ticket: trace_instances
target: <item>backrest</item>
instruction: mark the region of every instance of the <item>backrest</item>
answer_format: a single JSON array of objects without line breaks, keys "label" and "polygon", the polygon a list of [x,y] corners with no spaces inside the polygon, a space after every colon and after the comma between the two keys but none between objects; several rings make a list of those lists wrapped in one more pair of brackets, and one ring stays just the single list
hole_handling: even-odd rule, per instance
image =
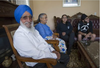
[{"label": "backrest", "polygon": [[97,35],[95,36],[99,36],[99,23],[100,25],[99,19],[90,19],[91,23],[92,21],[93,29],[93,33],[94,33]]},{"label": "backrest", "polygon": [[8,25],[3,25],[4,28],[6,32],[11,46],[14,53],[17,59],[17,56],[19,56],[16,50],[13,45],[13,36],[16,29],[18,28],[19,24],[12,24]]},{"label": "backrest", "polygon": [[77,33],[78,25],[78,23],[82,20],[80,19],[75,19],[75,21],[74,19],[72,23],[73,29],[73,31]]},{"label": "backrest", "polygon": [[[57,25],[57,24],[61,23],[61,18],[59,17],[54,16],[54,20],[55,30]],[[71,24],[71,20],[72,21],[69,17],[68,15],[68,22],[70,22]]]},{"label": "backrest", "polygon": [[99,29],[99,19],[90,19],[91,23],[92,21],[93,29]]},{"label": "backrest", "polygon": [[90,15],[89,18],[92,23],[93,27],[93,33],[95,33],[98,38],[99,36],[99,26],[100,24],[99,17],[94,15]]}]

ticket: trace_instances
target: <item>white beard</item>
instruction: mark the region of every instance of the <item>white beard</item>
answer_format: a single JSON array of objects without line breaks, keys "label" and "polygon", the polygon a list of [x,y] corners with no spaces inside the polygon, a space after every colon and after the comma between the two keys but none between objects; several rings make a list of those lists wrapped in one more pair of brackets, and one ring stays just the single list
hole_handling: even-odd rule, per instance
[{"label": "white beard", "polygon": [[26,21],[24,25],[21,20],[20,22],[20,26],[21,26],[26,30],[33,33],[34,35],[35,33],[35,28],[33,26],[33,22],[34,21],[30,22],[31,23],[31,27],[27,27],[25,24],[29,23],[27,22]]}]

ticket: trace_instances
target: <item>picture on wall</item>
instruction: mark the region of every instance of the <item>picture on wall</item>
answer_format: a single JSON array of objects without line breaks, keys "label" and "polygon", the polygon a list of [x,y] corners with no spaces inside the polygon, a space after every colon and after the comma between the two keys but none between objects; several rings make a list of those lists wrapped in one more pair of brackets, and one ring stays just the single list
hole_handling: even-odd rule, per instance
[{"label": "picture on wall", "polygon": [[81,0],[63,0],[63,7],[76,7],[81,6]]}]

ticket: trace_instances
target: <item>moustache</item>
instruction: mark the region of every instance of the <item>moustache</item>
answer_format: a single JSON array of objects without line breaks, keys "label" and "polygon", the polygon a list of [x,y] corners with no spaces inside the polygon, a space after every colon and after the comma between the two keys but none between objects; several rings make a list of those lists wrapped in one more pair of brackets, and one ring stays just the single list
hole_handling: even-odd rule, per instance
[{"label": "moustache", "polygon": [[28,25],[26,24],[31,24],[33,22],[26,22],[23,24]]}]

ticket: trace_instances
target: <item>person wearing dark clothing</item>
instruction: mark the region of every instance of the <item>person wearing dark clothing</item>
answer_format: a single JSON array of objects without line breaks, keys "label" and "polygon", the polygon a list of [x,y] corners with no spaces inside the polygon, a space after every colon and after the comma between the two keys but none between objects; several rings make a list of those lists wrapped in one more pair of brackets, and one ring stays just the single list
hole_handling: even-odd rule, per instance
[{"label": "person wearing dark clothing", "polygon": [[88,16],[84,14],[82,14],[81,19],[81,20],[78,24],[78,40],[81,41],[82,39],[85,40],[91,39],[91,41],[94,41],[96,36],[97,35],[93,34],[93,29],[92,24],[91,20],[90,22]]},{"label": "person wearing dark clothing", "polygon": [[65,14],[63,15],[62,16],[62,23],[61,21],[58,25],[57,23],[57,27],[56,30],[58,34],[59,32],[60,37],[65,41],[68,43],[67,48],[67,54],[69,55],[73,44],[74,42],[74,35],[75,37],[73,30],[72,32],[73,28],[70,22],[67,22],[67,15]]}]

